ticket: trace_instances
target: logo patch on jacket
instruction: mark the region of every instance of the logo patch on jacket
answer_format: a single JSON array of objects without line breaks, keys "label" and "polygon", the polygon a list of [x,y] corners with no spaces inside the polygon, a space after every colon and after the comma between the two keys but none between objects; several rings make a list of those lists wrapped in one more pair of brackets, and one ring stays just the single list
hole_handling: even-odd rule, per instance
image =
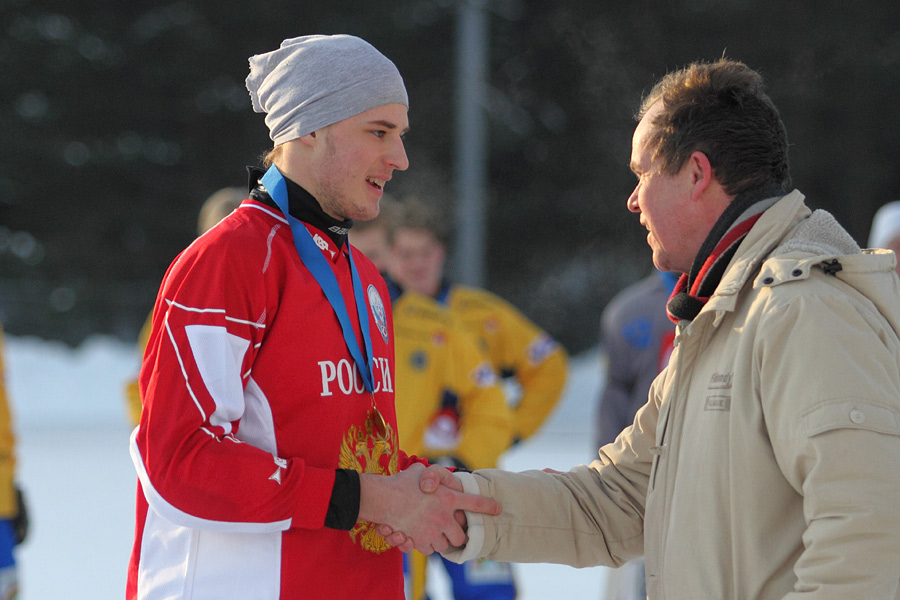
[{"label": "logo patch on jacket", "polygon": [[526,350],[530,365],[539,365],[558,348],[556,342],[545,333],[540,333],[529,345]]},{"label": "logo patch on jacket", "polygon": [[733,377],[733,372],[725,373],[714,372],[711,377],[707,389],[708,393],[706,397],[704,408],[705,411],[730,411],[731,405],[731,393]]},{"label": "logo patch on jacket", "polygon": [[381,334],[385,343],[388,343],[388,333],[385,308],[382,300],[377,290],[374,285],[370,284],[367,289],[367,295],[371,311],[377,327]]},{"label": "logo patch on jacket", "polygon": [[330,248],[328,242],[317,233],[313,236],[313,240],[322,252],[328,251],[330,254],[332,259],[334,259],[336,253]]}]

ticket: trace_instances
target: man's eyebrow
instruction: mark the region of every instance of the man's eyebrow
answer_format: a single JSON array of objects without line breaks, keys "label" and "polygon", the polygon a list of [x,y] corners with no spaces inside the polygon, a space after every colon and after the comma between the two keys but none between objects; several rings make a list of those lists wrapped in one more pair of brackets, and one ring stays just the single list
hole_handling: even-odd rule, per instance
[{"label": "man's eyebrow", "polygon": [[629,167],[632,172],[636,174],[640,173],[639,172],[639,165],[633,160],[629,162]]},{"label": "man's eyebrow", "polygon": [[[386,120],[377,120],[370,122],[370,125],[378,125],[387,129],[392,130],[397,129],[398,126],[394,123]],[[406,127],[400,134],[404,134],[409,131],[409,127]]]}]

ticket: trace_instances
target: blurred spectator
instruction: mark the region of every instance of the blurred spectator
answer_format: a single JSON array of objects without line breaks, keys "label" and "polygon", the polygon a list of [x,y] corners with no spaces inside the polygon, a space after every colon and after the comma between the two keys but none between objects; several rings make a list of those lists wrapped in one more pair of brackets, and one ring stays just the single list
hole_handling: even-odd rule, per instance
[{"label": "blurred spectator", "polygon": [[11,414],[6,389],[3,364],[4,345],[2,328],[0,331],[0,600],[12,600],[18,596],[18,575],[13,548],[25,540],[28,530],[28,515],[22,491],[15,485],[16,466],[15,449],[15,437],[13,431]]},{"label": "blurred spectator", "polygon": [[[651,383],[668,362],[675,334],[675,323],[667,316],[666,305],[678,279],[678,275],[670,272],[656,271],[649,276],[621,290],[604,309],[601,319],[601,343],[606,362],[605,385],[599,402],[595,424],[595,449],[615,440],[621,431],[632,424],[636,411],[647,402]],[[644,562],[641,557],[630,562],[619,569],[611,570],[608,575],[604,600],[643,600],[646,596],[644,576]]]},{"label": "blurred spectator", "polygon": [[[391,245],[390,275],[401,287],[432,298],[447,308],[456,320],[473,335],[489,356],[495,370],[503,379],[509,405],[513,412],[513,444],[532,436],[554,408],[560,397],[566,380],[567,356],[563,348],[552,338],[505,300],[485,290],[453,283],[447,280],[444,273],[449,238],[448,221],[436,208],[415,198],[405,198],[392,228]],[[516,592],[511,564],[480,559],[459,566],[444,560],[453,581],[456,600],[471,598],[514,598]],[[479,588],[488,589],[484,596],[479,595]]]},{"label": "blurred spectator", "polygon": [[[564,349],[552,338],[505,300],[485,290],[452,283],[445,278],[444,270],[449,242],[448,220],[433,207],[415,198],[405,198],[391,236],[390,276],[402,287],[437,300],[472,334],[487,353],[496,371],[503,379],[509,405],[513,412],[513,444],[518,443],[535,433],[559,401],[566,378],[567,355]],[[456,600],[478,597],[480,581],[492,586],[485,598],[514,598],[516,592],[511,564],[477,559],[460,566],[444,561],[453,580]]]},{"label": "blurred spectator", "polygon": [[402,204],[392,239],[391,277],[404,288],[433,298],[448,308],[457,319],[478,338],[499,375],[514,384],[507,389],[518,387],[517,398],[512,398],[514,440],[518,442],[533,435],[553,409],[560,398],[566,379],[567,353],[553,338],[502,298],[488,291],[451,282],[445,278],[444,270],[449,236],[447,221],[436,209],[415,198],[407,198]]},{"label": "blurred spectator", "polygon": [[[868,245],[871,248],[885,248],[893,251],[900,257],[900,201],[893,201],[882,206],[876,213],[873,219]],[[900,275],[900,263],[894,268]]]},{"label": "blurred spectator", "polygon": [[655,377],[668,362],[676,327],[666,314],[666,303],[678,279],[678,274],[656,271],[653,274],[623,289],[608,303],[601,316],[601,346],[607,362],[604,388],[599,402],[595,427],[595,449],[612,442],[625,427],[631,425],[637,410],[647,402],[650,385]]},{"label": "blurred spectator", "polygon": [[[496,375],[487,355],[468,331],[462,327],[444,307],[431,298],[412,291],[405,291],[387,276],[394,320],[395,358],[395,403],[401,449],[410,455],[426,456],[430,462],[469,469],[496,467],[499,456],[510,444],[512,437],[512,419]],[[390,232],[398,207],[386,196],[381,203],[381,215],[374,220],[354,223],[349,235],[350,242],[363,253],[385,274],[390,268]],[[425,599],[427,557],[414,551],[404,556],[404,566],[407,577],[407,599]],[[483,572],[491,563],[479,560],[467,567],[444,561],[453,584],[455,598],[469,598],[473,592],[465,587],[467,579],[461,576],[463,569],[481,568]],[[480,598],[511,597],[493,595],[489,578],[483,579],[477,589]],[[504,565],[500,582],[506,593],[509,579]]]},{"label": "blurred spectator", "polygon": [[[198,217],[198,236],[202,235],[238,207],[242,201],[249,193],[240,187],[227,187],[219,190],[206,199],[200,209]],[[141,414],[142,406],[138,384],[137,375],[125,384],[125,392],[126,406],[131,423],[134,427],[139,423]],[[145,351],[151,331],[152,319],[152,311],[143,325],[138,338],[137,351],[139,362]]]}]

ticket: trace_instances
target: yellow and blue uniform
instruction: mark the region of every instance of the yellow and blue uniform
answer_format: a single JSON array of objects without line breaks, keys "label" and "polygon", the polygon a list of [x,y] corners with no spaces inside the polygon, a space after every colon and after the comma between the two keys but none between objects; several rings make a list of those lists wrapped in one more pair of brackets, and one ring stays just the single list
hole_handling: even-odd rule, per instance
[{"label": "yellow and blue uniform", "polygon": [[[395,398],[400,446],[407,454],[427,456],[430,460],[475,469],[496,467],[498,458],[512,442],[512,416],[488,356],[475,339],[447,310],[431,298],[412,292],[402,292],[390,283],[395,339]],[[407,556],[408,598],[424,599],[427,557],[414,551]],[[457,598],[472,597],[470,579],[464,576],[463,567],[444,561]],[[479,593],[489,593],[487,597],[514,597],[515,591],[510,578],[505,576],[500,584],[506,591],[499,596],[495,593],[496,581],[488,581],[478,588]]]},{"label": "yellow and blue uniform", "polygon": [[513,436],[516,441],[524,440],[534,434],[556,405],[561,396],[566,379],[568,358],[566,352],[553,338],[506,301],[488,291],[457,284],[445,284],[436,297],[465,328],[475,335],[488,354],[495,370],[503,378],[514,378],[522,393],[513,408]]},{"label": "yellow and blue uniform", "polygon": [[[506,438],[509,445],[532,436],[551,412],[561,396],[567,375],[567,353],[555,340],[506,301],[487,291],[466,286],[445,283],[434,298],[438,306],[443,307],[451,320],[475,341],[482,355],[488,358],[495,372],[518,387],[516,397],[507,398],[511,410],[511,437]],[[515,598],[516,592],[512,570],[509,564],[480,559],[460,565],[444,560],[444,564],[453,586],[455,600],[507,600]],[[424,583],[427,561],[422,555],[412,553],[412,600],[424,598]],[[403,380],[403,360],[398,352],[397,358],[398,382]],[[394,303],[395,330],[401,321],[400,308]],[[401,335],[398,329],[396,338],[399,353]],[[398,390],[398,412],[400,412],[400,394]],[[401,423],[401,448],[404,429]]]},{"label": "yellow and blue uniform", "polygon": [[16,461],[15,456],[15,437],[13,432],[12,421],[6,390],[6,383],[4,373],[3,356],[5,352],[2,329],[0,329],[0,596],[3,600],[16,598],[18,590],[16,566],[12,548],[24,539],[26,522],[25,522],[24,506],[15,486]]},{"label": "yellow and blue uniform", "polygon": [[[404,292],[393,301],[396,367],[395,383],[400,447],[409,455],[425,456],[433,460],[452,455],[469,469],[494,468],[502,452],[508,448],[512,436],[511,416],[497,378],[486,354],[479,349],[474,339],[461,329],[448,312],[430,298],[411,292]],[[458,436],[454,439],[442,439],[439,433],[430,428],[436,416],[442,413],[455,412],[458,419]]]}]

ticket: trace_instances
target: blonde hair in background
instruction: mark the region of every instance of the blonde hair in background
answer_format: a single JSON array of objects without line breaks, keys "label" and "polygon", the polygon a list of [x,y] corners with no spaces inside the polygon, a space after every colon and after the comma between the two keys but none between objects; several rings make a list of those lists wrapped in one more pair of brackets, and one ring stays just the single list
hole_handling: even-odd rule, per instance
[{"label": "blonde hair in background", "polygon": [[243,199],[247,197],[246,191],[238,187],[226,187],[217,191],[207,198],[200,210],[198,218],[198,235],[201,235],[210,229],[240,205]]}]

